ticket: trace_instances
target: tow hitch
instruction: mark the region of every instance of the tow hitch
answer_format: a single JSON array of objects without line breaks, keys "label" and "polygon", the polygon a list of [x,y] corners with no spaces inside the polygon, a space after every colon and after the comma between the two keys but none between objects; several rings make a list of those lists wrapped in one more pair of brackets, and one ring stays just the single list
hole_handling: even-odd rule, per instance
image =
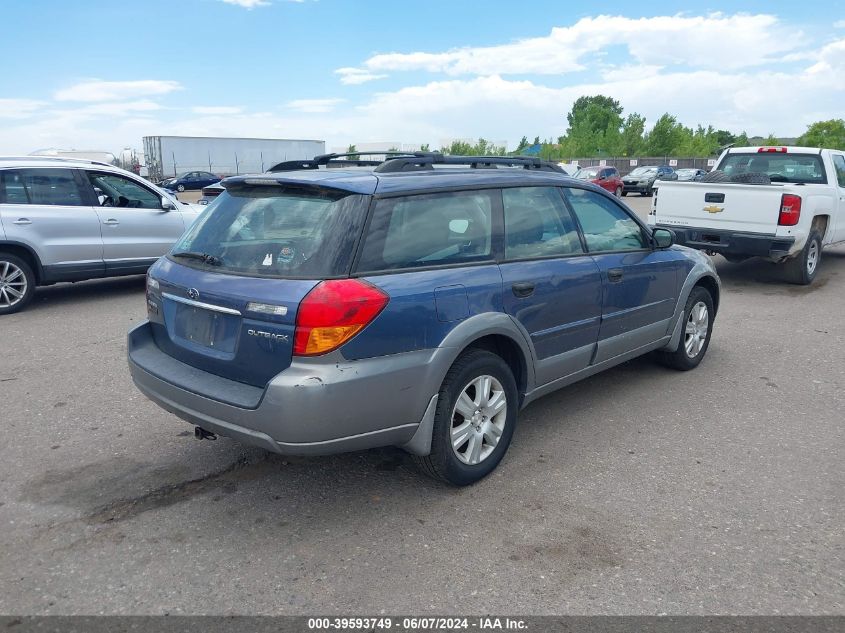
[{"label": "tow hitch", "polygon": [[199,440],[204,440],[202,439],[211,440],[217,440],[217,435],[198,426],[195,426],[195,438]]}]

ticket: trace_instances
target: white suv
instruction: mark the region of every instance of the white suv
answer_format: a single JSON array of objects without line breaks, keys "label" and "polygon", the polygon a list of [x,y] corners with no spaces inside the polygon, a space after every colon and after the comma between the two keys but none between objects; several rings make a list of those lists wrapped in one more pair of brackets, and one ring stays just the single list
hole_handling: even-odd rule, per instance
[{"label": "white suv", "polygon": [[104,163],[83,160],[49,157],[0,157],[0,315],[19,311],[31,300],[36,286],[69,281],[144,273],[156,259],[167,252],[201,212],[202,207],[181,202],[172,194],[129,172]]}]

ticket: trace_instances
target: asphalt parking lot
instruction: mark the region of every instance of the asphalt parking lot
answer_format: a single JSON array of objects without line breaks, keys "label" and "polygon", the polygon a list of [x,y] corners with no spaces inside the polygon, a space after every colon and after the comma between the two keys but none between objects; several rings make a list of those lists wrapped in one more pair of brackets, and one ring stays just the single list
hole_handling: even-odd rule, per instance
[{"label": "asphalt parking lot", "polygon": [[[489,478],[468,489],[450,489],[418,474],[402,451],[386,449],[326,458],[294,458],[271,455],[227,440],[197,442],[190,427],[146,400],[133,388],[124,359],[126,331],[145,317],[143,277],[42,288],[28,311],[0,319],[0,587],[0,613],[63,614],[376,614],[380,613],[837,614],[845,613],[845,478],[842,467],[845,371],[845,248],[825,251],[818,278],[812,287],[785,286],[767,263],[730,264],[718,259],[725,291],[707,358],[695,372],[677,373],[640,358],[528,406],[504,462]],[[642,214],[650,199],[625,198]]]}]

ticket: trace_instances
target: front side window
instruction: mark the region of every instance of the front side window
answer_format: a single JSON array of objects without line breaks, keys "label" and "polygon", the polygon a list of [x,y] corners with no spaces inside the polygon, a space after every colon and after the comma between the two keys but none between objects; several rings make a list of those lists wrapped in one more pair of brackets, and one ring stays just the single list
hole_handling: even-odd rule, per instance
[{"label": "front side window", "polygon": [[557,188],[551,187],[527,187],[503,190],[503,198],[505,225],[505,259],[520,259],[569,255],[584,252],[574,223]]},{"label": "front side window", "polygon": [[641,227],[631,216],[612,200],[599,193],[575,188],[565,189],[566,196],[581,227],[589,252],[642,250],[647,247],[648,243]]},{"label": "front side window", "polygon": [[0,189],[0,202],[8,204],[26,204],[56,206],[86,206],[83,202],[72,171],[67,169],[23,169],[2,172],[2,189]]},{"label": "front side window", "polygon": [[492,193],[488,191],[465,191],[401,197],[379,200],[376,204],[358,267],[359,271],[378,271],[489,260],[492,256]]},{"label": "front side window", "polygon": [[842,155],[836,154],[838,155],[833,155],[833,160],[839,186],[841,187],[845,187],[845,157]]},{"label": "front side window", "polygon": [[[314,187],[262,186],[230,189],[220,194],[173,249],[170,256],[181,263],[215,270],[284,278],[322,278],[347,275],[366,210],[367,197],[338,190]],[[178,256],[184,252],[213,256],[201,263],[195,258]]]},{"label": "front side window", "polygon": [[158,194],[127,178],[113,174],[89,172],[88,177],[96,193],[99,205],[105,207],[139,208],[160,210],[162,206],[161,198]]}]

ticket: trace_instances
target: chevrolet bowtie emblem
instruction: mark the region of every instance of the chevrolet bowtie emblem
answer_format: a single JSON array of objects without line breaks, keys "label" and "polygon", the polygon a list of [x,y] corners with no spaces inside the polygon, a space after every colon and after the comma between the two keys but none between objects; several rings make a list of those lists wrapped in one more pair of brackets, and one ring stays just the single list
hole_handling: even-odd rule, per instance
[{"label": "chevrolet bowtie emblem", "polygon": [[713,214],[723,212],[724,208],[718,206],[713,205],[709,206],[703,207],[703,210],[709,213]]}]

